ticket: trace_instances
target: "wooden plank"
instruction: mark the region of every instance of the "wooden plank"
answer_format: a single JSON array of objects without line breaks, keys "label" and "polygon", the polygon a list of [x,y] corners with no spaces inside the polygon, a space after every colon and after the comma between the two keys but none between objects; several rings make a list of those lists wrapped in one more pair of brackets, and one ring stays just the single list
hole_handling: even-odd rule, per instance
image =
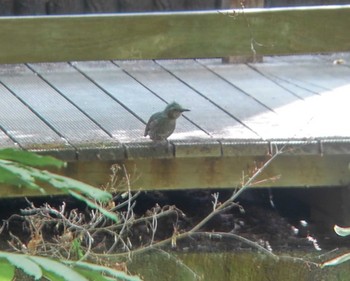
[{"label": "wooden plank", "polygon": [[247,141],[235,140],[224,140],[222,141],[221,142],[222,146],[223,156],[228,157],[254,156],[265,156],[270,154],[271,146],[270,148],[270,144],[268,141],[260,140]]},{"label": "wooden plank", "polygon": [[[320,65],[326,63],[321,59],[321,55],[316,56],[312,55],[299,55],[297,56],[292,55],[288,56],[281,56],[265,57],[262,64],[256,63],[250,64],[248,65],[277,84],[291,92],[296,96],[305,100],[306,98],[313,97],[318,94],[318,92],[326,89],[319,85],[313,84],[310,80],[311,77],[317,77],[314,73]],[[308,77],[307,79],[299,80],[298,78]],[[308,64],[307,71],[304,67]],[[294,81],[298,81],[298,83],[294,83]],[[327,54],[325,57],[329,57]]]},{"label": "wooden plank", "polygon": [[[89,78],[106,91],[121,104],[132,112],[136,116],[146,124],[149,118],[153,113],[164,109],[166,103],[160,99],[146,88],[115,65],[110,62],[104,62],[104,66],[100,64],[92,66],[91,64],[82,62],[76,63],[76,67],[85,73]],[[177,124],[177,128],[168,140],[204,139],[208,139],[211,137],[200,129],[184,118],[179,118]],[[150,138],[145,138],[142,133],[137,141],[137,142],[141,143],[141,147],[140,147],[126,143],[128,157],[133,157],[140,156],[140,150],[143,150],[144,145],[142,145],[143,142],[151,143]],[[172,149],[168,152],[173,155]]]},{"label": "wooden plank", "polygon": [[58,16],[16,17],[0,17],[1,30],[0,63],[43,62],[81,60],[138,59],[188,58],[221,57],[233,55],[252,55],[252,49],[251,43],[259,42],[253,46],[258,55],[348,51],[350,47],[347,30],[350,23],[350,5],[336,6],[261,9],[253,9],[237,10],[232,17],[232,11],[186,12],[135,14]]},{"label": "wooden plank", "polygon": [[350,68],[346,65],[338,64],[334,64],[330,56],[316,56],[307,55],[303,56],[297,56],[275,57],[267,58],[263,64],[254,64],[253,66],[266,75],[290,82],[291,84],[295,84],[308,90],[313,91],[319,94],[320,92],[333,89],[348,84],[350,72]]},{"label": "wooden plank", "polygon": [[18,144],[11,140],[4,132],[0,130],[0,148],[10,148],[8,147],[14,148],[18,147]]},{"label": "wooden plank", "polygon": [[[170,72],[177,77],[205,96],[209,100],[234,117],[247,127],[258,134],[259,137],[264,139],[275,138],[276,134],[275,130],[279,131],[279,137],[292,137],[290,130],[281,123],[280,117],[270,108],[270,104],[260,100],[240,89],[229,80],[231,76],[230,71],[239,72],[237,75],[243,75],[242,72],[248,71],[248,75],[253,71],[240,65],[235,66],[231,65],[223,64],[218,60],[199,60],[204,65],[198,64],[194,64],[189,61],[157,61]],[[223,72],[227,72],[226,76],[219,77],[213,70],[214,69],[223,67]],[[274,100],[269,92],[265,94],[267,100]],[[261,88],[256,85],[254,90],[259,91]],[[240,138],[240,135],[235,135],[234,139]],[[251,84],[255,80],[249,80]],[[231,129],[227,127],[227,132]],[[209,67],[210,71],[205,67]]]},{"label": "wooden plank", "polygon": [[[270,157],[266,155],[245,155],[239,156],[233,157],[190,157],[165,159],[147,158],[130,159],[123,162],[126,166],[129,172],[134,178],[132,186],[132,190],[144,190],[204,188],[234,188],[241,185],[243,172],[246,177],[251,173],[253,169],[262,164]],[[350,174],[348,170],[349,159],[349,155],[306,155],[294,153],[279,156],[271,165],[256,181],[265,180],[254,187],[308,187],[331,186],[343,186],[350,183]],[[103,180],[108,179],[109,167],[110,163],[103,163],[91,165],[81,162],[74,164],[75,177],[82,179],[86,179],[86,175],[93,174],[87,179],[95,182],[93,184],[100,184]],[[279,177],[278,180],[270,181],[266,181],[267,179]],[[304,144],[300,144],[300,149],[303,149]]]},{"label": "wooden plank", "polygon": [[[304,97],[304,102],[308,110],[302,113],[304,115],[309,115],[309,121],[305,123],[303,129],[305,137],[309,136],[317,138],[350,138],[350,132],[345,120],[350,119],[350,112],[345,108],[349,101],[349,84],[350,69],[343,65],[336,65],[329,61],[326,63],[318,57],[305,56],[303,57],[289,57],[279,60],[273,59],[261,65],[257,64],[253,66],[266,75],[273,77],[279,83],[284,83],[284,86],[289,88],[293,87],[315,93]],[[300,117],[301,111],[291,111],[291,115],[294,119]]]},{"label": "wooden plank", "polygon": [[350,53],[348,52],[335,52],[337,53],[332,53],[322,56],[320,56],[320,59],[324,61],[335,65],[343,65],[349,67],[350,65]]},{"label": "wooden plank", "polygon": [[[277,85],[272,81],[266,78],[262,75],[255,71],[245,64],[240,64],[232,66],[230,65],[220,63],[216,60],[200,60],[203,64],[215,73],[235,86],[268,108],[274,111],[278,108],[284,105],[295,101],[296,97],[291,93],[286,91],[282,88]],[[276,91],[280,91],[278,96],[271,94],[271,92],[275,93]]]},{"label": "wooden plank", "polygon": [[[266,139],[276,139],[280,138],[289,139],[298,139],[307,137],[311,137],[304,129],[305,125],[313,118],[309,111],[310,105],[306,104],[303,99],[292,91],[292,89],[287,89],[274,81],[263,75],[246,65],[241,64],[233,66],[218,63],[212,60],[200,60],[204,65],[238,88],[276,113],[275,116],[260,114],[256,114],[250,122],[257,122],[261,127],[255,129]],[[262,117],[267,121],[260,125],[259,121]]]},{"label": "wooden plank", "polygon": [[[165,104],[144,87],[124,72],[117,66],[111,62],[107,61],[101,61],[96,64],[88,62],[74,62],[75,67],[81,71],[97,85],[103,88],[110,96],[121,104],[142,121],[145,126],[150,115],[158,108],[163,108]],[[143,136],[143,134],[139,134],[139,138],[138,141],[146,140]]]},{"label": "wooden plank", "polygon": [[[114,155],[110,155],[110,151],[106,151],[106,148],[111,147],[118,148],[118,143],[114,140],[91,120],[63,97],[33,72],[23,65],[11,65],[1,68],[1,74],[0,81],[18,97],[48,125],[58,134],[70,144],[78,148],[79,158],[84,159],[106,158],[115,159],[123,156],[118,155],[118,150],[114,148]],[[123,154],[121,151],[119,154]]]},{"label": "wooden plank", "polygon": [[185,157],[221,157],[222,155],[222,147],[221,142],[215,139],[209,140],[195,140],[195,139],[191,141],[173,141],[175,153],[175,156],[178,157],[184,158]]},{"label": "wooden plank", "polygon": [[309,100],[309,104],[313,106],[312,111],[313,118],[308,125],[307,130],[317,138],[350,138],[350,129],[346,121],[350,119],[350,113],[347,107],[349,103],[350,99],[349,94],[350,89],[350,85],[349,85],[329,91],[323,92],[317,100]]},{"label": "wooden plank", "polygon": [[[0,96],[1,94],[0,105],[1,109],[0,114],[1,126],[16,142],[21,147],[25,149],[38,150],[66,150],[65,155],[69,159],[75,159],[75,149],[71,146],[46,124],[33,112],[0,83]],[[1,139],[8,144],[12,142],[8,140],[2,132]]]},{"label": "wooden plank", "polygon": [[319,141],[314,139],[306,139],[306,138],[302,140],[281,140],[271,141],[270,144],[270,148],[272,154],[278,150],[281,151],[284,151],[283,155],[313,155],[322,156],[321,147],[321,145]]},{"label": "wooden plank", "polygon": [[349,154],[350,150],[350,139],[348,138],[342,138],[344,139],[339,138],[335,138],[331,139],[332,138],[328,138],[326,139],[322,139],[318,142],[320,142],[320,152],[324,155],[338,155],[336,154],[342,155]]},{"label": "wooden plank", "polygon": [[[236,152],[232,151],[232,157],[205,157],[145,158],[126,159],[117,163],[125,164],[131,177],[131,190],[160,190],[202,188],[235,188],[240,186],[242,182],[242,175],[249,176],[252,171],[264,163],[270,157],[262,150],[263,144],[259,149],[251,150],[249,155],[242,155],[240,149],[250,149],[242,144],[237,144]],[[298,187],[343,186],[350,184],[350,174],[348,169],[349,159],[349,150],[344,154],[314,154],[314,147],[306,143],[293,144],[294,152],[284,154],[277,158],[272,163],[257,180],[259,183],[253,187]],[[66,175],[83,181],[96,186],[106,183],[109,179],[111,166],[116,161],[77,161],[69,163],[68,169],[61,171]],[[0,197],[34,195],[35,193],[12,187],[6,186],[0,189]],[[49,191],[56,194],[53,190]]]},{"label": "wooden plank", "polygon": [[[310,123],[315,121],[316,113],[320,107],[319,106],[319,93],[323,92],[327,90],[324,86],[320,85],[320,81],[327,78],[325,77],[320,79],[320,75],[323,76],[318,70],[324,63],[319,56],[307,56],[290,56],[279,59],[277,58],[266,58],[264,64],[253,64],[252,67],[260,72],[265,76],[268,77],[277,84],[284,88],[289,90],[303,99],[307,110],[302,111],[291,107],[290,110],[291,118],[294,120],[301,117],[301,114],[305,116],[299,130],[305,136],[303,137],[314,138],[323,137],[329,134],[327,123],[320,126],[311,125]],[[332,79],[332,77],[328,77],[328,79]]]},{"label": "wooden plank", "polygon": [[[46,63],[44,64],[31,64],[30,66],[58,91],[77,107],[92,119],[114,138],[121,142],[127,142],[138,141],[143,134],[145,125],[138,119],[95,84],[78,71],[73,67],[66,63]],[[87,62],[83,64],[90,65],[90,68],[100,65],[99,71],[103,71],[104,62]]]},{"label": "wooden plank", "polygon": [[[266,128],[261,129],[258,124],[277,123],[276,116],[269,108],[258,102],[235,87],[223,79],[211,72],[200,64],[184,60],[169,61],[163,60],[157,62],[171,73],[198,92],[206,99],[220,108],[228,114],[239,121],[252,131],[257,133],[257,136],[245,136],[240,132],[229,127],[223,129],[227,138],[240,139],[248,138],[255,139],[265,137],[264,133]],[[264,117],[260,119],[258,123],[256,119],[251,123],[251,117],[256,115],[263,115]],[[222,119],[212,119],[214,126],[222,126],[216,121]],[[221,64],[221,60],[215,60],[215,63]],[[208,117],[204,115],[206,122],[209,122]]]},{"label": "wooden plank", "polygon": [[[175,77],[169,72],[164,69],[158,64],[152,61],[118,61],[117,64],[150,90],[163,99],[168,102],[176,101],[189,107],[191,111],[186,113],[186,118],[208,133],[214,138],[219,139],[231,138],[246,139],[254,139],[259,138],[256,134],[240,123],[226,112],[222,110],[209,100]],[[187,72],[196,72],[191,66],[197,62],[191,61],[181,62],[186,65]],[[206,84],[206,77],[205,73],[201,73],[201,82]],[[176,61],[170,63],[178,64]]]}]

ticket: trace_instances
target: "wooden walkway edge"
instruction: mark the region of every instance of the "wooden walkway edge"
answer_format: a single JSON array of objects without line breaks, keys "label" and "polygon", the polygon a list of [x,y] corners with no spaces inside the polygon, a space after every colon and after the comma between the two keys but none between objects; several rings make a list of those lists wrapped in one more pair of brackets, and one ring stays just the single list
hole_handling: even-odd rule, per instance
[{"label": "wooden walkway edge", "polygon": [[[107,183],[110,165],[117,162],[126,165],[135,178],[133,189],[208,188],[213,187],[232,188],[240,185],[243,171],[247,175],[254,167],[262,164],[275,149],[283,147],[286,152],[262,175],[261,179],[280,177],[277,181],[262,182],[256,186],[311,186],[342,185],[350,183],[350,130],[347,122],[350,112],[347,108],[350,100],[350,54],[337,54],[332,55],[273,57],[266,58],[263,63],[228,65],[216,59],[118,61],[100,61],[1,65],[0,70],[0,106],[0,147],[17,147],[53,155],[69,162],[70,175],[96,185]],[[148,138],[142,137],[145,124],[151,114],[164,108],[166,104],[175,100],[191,110],[178,120],[176,131],[169,139],[169,146],[155,146]]]}]

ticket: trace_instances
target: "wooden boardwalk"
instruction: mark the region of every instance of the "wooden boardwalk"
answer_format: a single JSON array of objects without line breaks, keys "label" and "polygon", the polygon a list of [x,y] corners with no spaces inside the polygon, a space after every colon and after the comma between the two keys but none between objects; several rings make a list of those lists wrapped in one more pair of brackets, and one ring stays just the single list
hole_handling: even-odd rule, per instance
[{"label": "wooden boardwalk", "polygon": [[[266,156],[276,144],[290,144],[297,148],[293,154],[314,156],[333,155],[345,156],[340,174],[346,173],[347,169],[344,165],[350,161],[350,109],[350,54],[307,56],[265,57],[263,63],[245,64],[223,64],[220,59],[124,61],[106,61],[0,65],[0,147],[16,147],[49,153],[67,161],[126,161],[136,159],[146,159],[223,158],[233,156]],[[173,100],[191,110],[178,120],[176,131],[169,139],[171,149],[155,148],[151,141],[143,136],[145,124],[151,114],[162,109]],[[349,176],[345,176],[337,182],[344,183]]]}]

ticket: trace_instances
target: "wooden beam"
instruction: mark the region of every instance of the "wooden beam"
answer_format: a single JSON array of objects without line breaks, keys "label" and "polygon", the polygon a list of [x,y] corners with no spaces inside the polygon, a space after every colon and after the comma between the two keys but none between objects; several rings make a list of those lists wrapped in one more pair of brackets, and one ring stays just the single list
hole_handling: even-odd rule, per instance
[{"label": "wooden beam", "polygon": [[248,55],[252,53],[252,46],[259,55],[310,53],[349,51],[350,43],[348,39],[348,28],[350,24],[350,5],[338,6],[307,7],[297,8],[251,9],[229,11],[154,13],[103,15],[55,16],[21,17],[0,17],[0,63],[42,62],[88,60],[131,59],[199,58],[208,57],[222,57],[236,55]]},{"label": "wooden beam", "polygon": [[[267,160],[269,156],[235,156],[237,157],[169,158],[142,158],[120,161],[120,165],[124,163],[131,177],[131,190],[174,190],[200,188],[204,189],[211,188],[228,188],[232,189],[240,187],[243,175],[247,178],[255,167],[259,167]],[[266,187],[297,187],[342,186],[350,184],[349,155],[299,155],[287,154],[279,156],[258,179],[255,188]],[[109,180],[111,172],[110,167],[117,162],[113,161],[79,161],[69,163],[68,168],[61,172],[65,175],[96,186],[105,185]],[[0,190],[0,197],[5,197],[41,195],[32,191],[4,185]],[[48,189],[49,194],[58,194],[52,189]],[[126,186],[122,185],[117,190],[126,190]]]}]

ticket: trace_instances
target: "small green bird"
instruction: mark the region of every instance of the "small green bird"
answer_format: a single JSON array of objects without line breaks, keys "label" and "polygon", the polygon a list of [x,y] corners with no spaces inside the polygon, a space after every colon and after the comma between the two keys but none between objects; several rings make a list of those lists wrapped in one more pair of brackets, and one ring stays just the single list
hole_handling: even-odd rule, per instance
[{"label": "small green bird", "polygon": [[168,104],[164,110],[160,112],[154,113],[150,118],[147,124],[145,129],[144,136],[149,135],[153,141],[163,141],[167,139],[174,131],[176,126],[176,119],[180,117],[182,113],[186,111],[191,111],[188,109],[182,108],[178,103],[174,102]]}]

